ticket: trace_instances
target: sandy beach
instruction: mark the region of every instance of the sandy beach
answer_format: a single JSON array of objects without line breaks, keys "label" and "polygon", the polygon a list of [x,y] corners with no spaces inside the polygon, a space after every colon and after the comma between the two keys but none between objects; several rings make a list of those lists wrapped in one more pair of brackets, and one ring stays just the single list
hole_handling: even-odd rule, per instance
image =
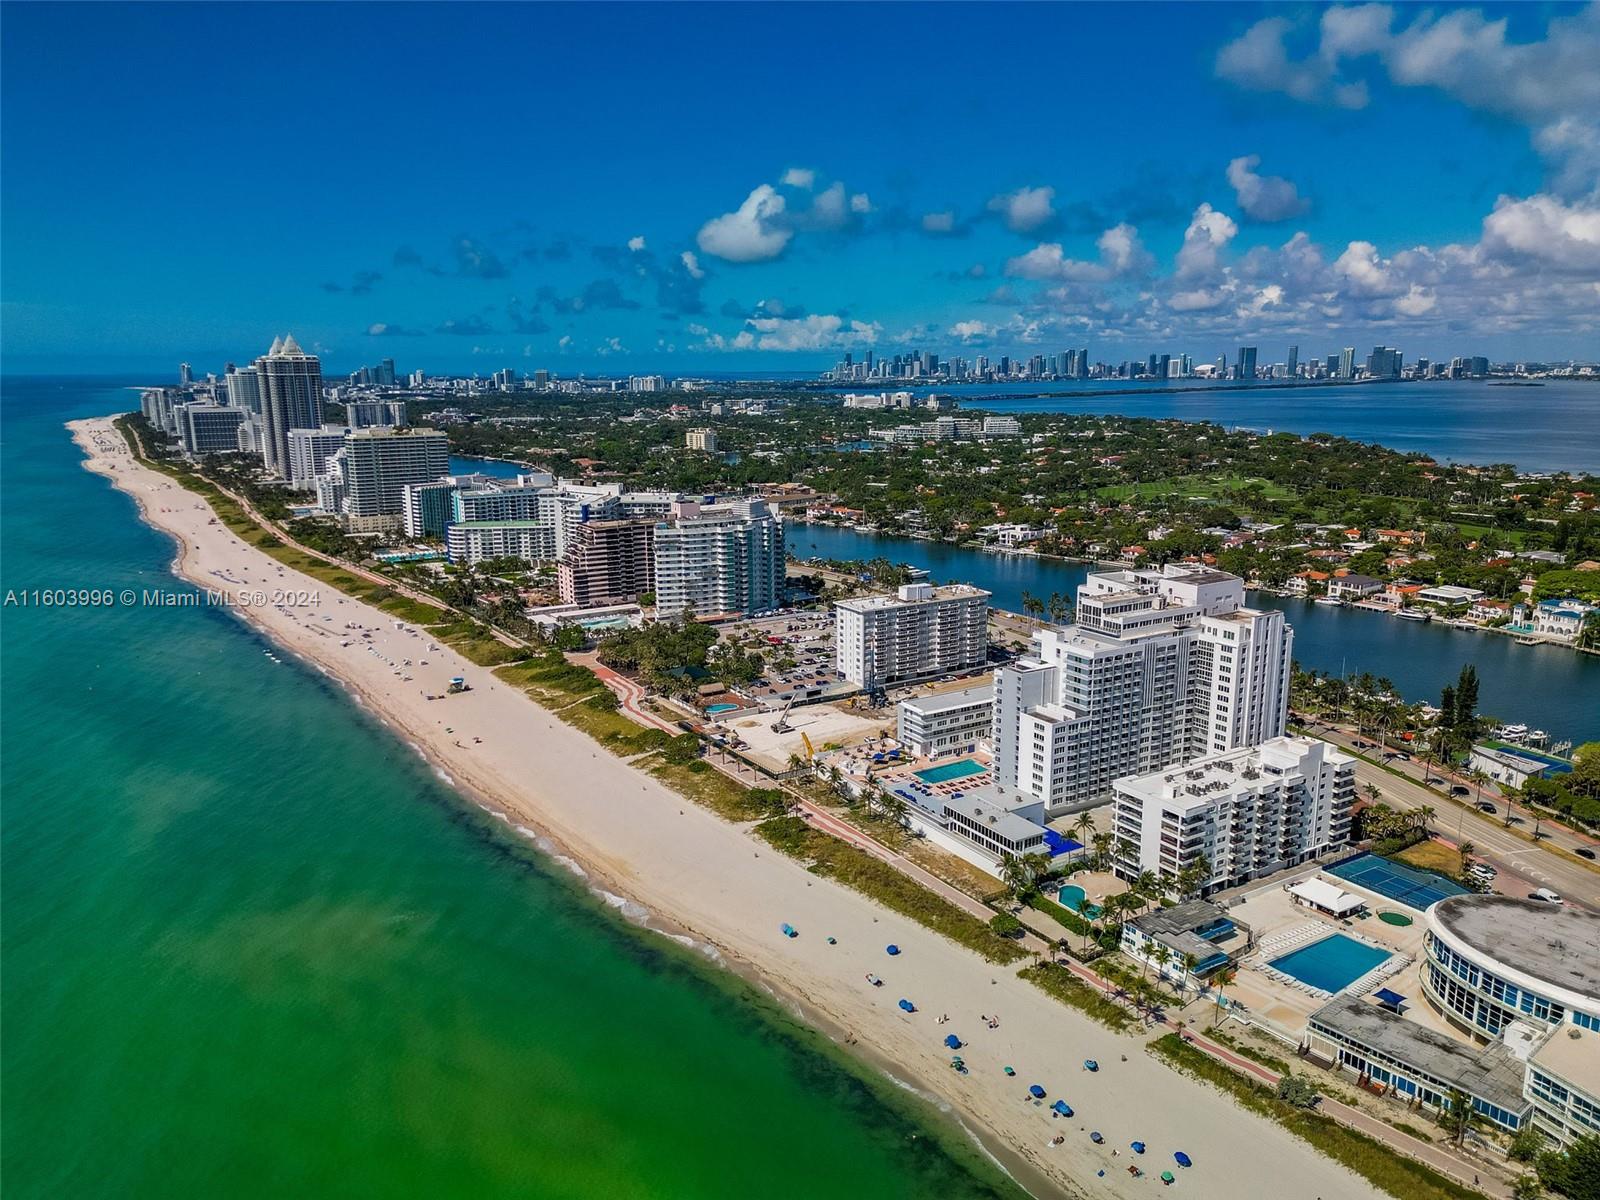
[{"label": "sandy beach", "polygon": [[[1004,1162],[1026,1164],[1018,1179],[1039,1192],[1043,1181],[1069,1195],[1133,1197],[1163,1191],[1158,1176],[1183,1149],[1196,1165],[1179,1173],[1174,1194],[1232,1199],[1373,1197],[1372,1187],[1279,1128],[1147,1055],[1139,1038],[1114,1034],[997,966],[823,878],[662,786],[423,632],[280,565],[233,535],[198,497],[137,462],[108,417],[70,425],[88,467],[134,498],[147,521],[179,540],[177,570],[196,585],[236,597],[286,592],[288,601],[234,608],[283,647],[339,679],[452,781],[577,862],[598,887],[638,904],[707,943],[831,1032],[851,1034],[876,1063],[958,1115]],[[1073,1118],[1058,1118],[1025,1096],[1034,1082],[1076,1109]],[[953,1074],[943,1039],[952,1032],[962,1039],[970,1075]],[[1127,1174],[1135,1138],[1148,1144],[1143,1179]],[[473,690],[438,700],[453,676],[464,676]],[[896,1004],[904,996],[920,1010],[908,1016]],[[784,921],[801,931],[793,940],[779,933]],[[886,982],[876,990],[864,981],[870,971]],[[1104,1147],[1090,1144],[1090,1129],[1104,1133]],[[1082,1069],[1086,1057],[1100,1061],[1098,1074]],[[1000,1026],[991,1030],[979,1015],[998,1015]],[[891,941],[904,951],[894,959],[884,953]]]}]

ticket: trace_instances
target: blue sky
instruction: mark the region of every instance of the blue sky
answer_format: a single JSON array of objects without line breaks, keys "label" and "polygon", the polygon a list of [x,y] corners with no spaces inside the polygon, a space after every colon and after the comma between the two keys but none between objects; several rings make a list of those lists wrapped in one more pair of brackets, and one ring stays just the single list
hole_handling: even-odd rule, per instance
[{"label": "blue sky", "polygon": [[118,369],[190,360],[203,370],[252,357],[286,329],[340,370],[388,356],[433,370],[812,370],[852,350],[1046,354],[1086,344],[1097,360],[1185,352],[1206,359],[1254,340],[1267,360],[1386,341],[1415,355],[1600,356],[1600,8],[1570,5],[1434,8],[1275,6],[338,5],[8,6],[3,48],[0,336],[9,369]]}]

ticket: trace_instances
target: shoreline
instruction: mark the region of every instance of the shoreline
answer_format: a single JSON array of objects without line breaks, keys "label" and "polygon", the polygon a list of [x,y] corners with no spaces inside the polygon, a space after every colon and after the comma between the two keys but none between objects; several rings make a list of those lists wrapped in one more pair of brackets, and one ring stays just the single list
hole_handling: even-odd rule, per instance
[{"label": "shoreline", "polygon": [[[236,538],[199,497],[134,460],[108,417],[70,425],[90,469],[133,497],[143,519],[179,542],[173,571],[203,587],[237,592],[266,586],[323,593],[313,605],[240,610],[249,624],[337,682],[476,806],[510,825],[525,824],[588,874],[584,882],[647,910],[645,925],[681,944],[680,934],[713,948],[725,967],[768,992],[803,1024],[839,1045],[841,1029],[855,1042],[840,1049],[943,1112],[1019,1183],[1039,1194],[1140,1195],[1152,1179],[1132,1180],[1108,1150],[1136,1137],[1152,1143],[1154,1169],[1177,1148],[1195,1154],[1198,1170],[1183,1174],[1188,1191],[1199,1196],[1276,1197],[1285,1178],[1326,1199],[1375,1195],[1369,1184],[1289,1134],[1145,1054],[1141,1039],[1107,1031],[1014,975],[810,872],[617,758],[523,694],[419,631],[290,570]],[[1036,1079],[1084,1110],[1082,1118],[1053,1121],[1042,1107],[1020,1101],[1023,1079]],[[933,1011],[951,1012],[951,1028],[970,1042],[971,1077],[952,1074]],[[893,940],[906,950],[893,964],[891,987],[872,989],[860,982],[865,969],[889,970],[881,945]],[[420,698],[455,674],[467,677],[473,691],[432,702]],[[1073,1126],[1093,1119],[1106,1133],[1106,1148],[1095,1148]],[[983,1030],[978,1014],[1003,1007],[1005,1028]],[[1079,1065],[1085,1056],[1098,1057],[1112,1069],[1090,1076]],[[910,996],[926,1011],[907,1017],[894,1002]],[[1251,1179],[1234,1178],[1229,1163],[1255,1162]],[[786,940],[776,930],[789,919],[803,936]],[[1015,1082],[999,1072],[1001,1062],[1017,1063]],[[1070,1140],[1059,1149],[1046,1144],[1058,1130]],[[426,666],[394,665],[426,653]]]}]

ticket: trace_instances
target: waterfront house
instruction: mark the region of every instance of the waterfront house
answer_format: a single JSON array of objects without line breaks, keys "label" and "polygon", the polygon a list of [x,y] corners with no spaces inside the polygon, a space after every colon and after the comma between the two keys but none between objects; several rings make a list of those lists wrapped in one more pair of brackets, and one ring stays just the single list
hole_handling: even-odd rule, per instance
[{"label": "waterfront house", "polygon": [[1384,586],[1382,581],[1368,576],[1357,574],[1335,575],[1328,583],[1327,592],[1329,596],[1348,601],[1354,601],[1364,599],[1383,590]]}]

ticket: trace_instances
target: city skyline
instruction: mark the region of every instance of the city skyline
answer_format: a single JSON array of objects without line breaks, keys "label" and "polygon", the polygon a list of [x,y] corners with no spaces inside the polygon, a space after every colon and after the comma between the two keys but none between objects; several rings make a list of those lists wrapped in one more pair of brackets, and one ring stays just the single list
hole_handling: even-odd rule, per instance
[{"label": "city skyline", "polygon": [[[852,352],[1033,356],[1087,345],[1095,360],[1142,359],[1151,349],[1204,362],[1251,343],[1273,362],[1295,343],[1308,355],[1393,344],[1414,357],[1561,360],[1600,355],[1600,86],[1585,65],[1600,53],[1600,7],[1191,6],[1164,10],[1169,34],[1141,49],[1140,64],[1092,51],[1137,33],[1127,11],[1101,7],[985,9],[1004,18],[974,24],[960,8],[856,8],[827,26],[795,9],[740,9],[740,22],[695,21],[677,10],[417,6],[301,9],[288,29],[249,6],[208,9],[204,23],[171,8],[121,8],[87,27],[50,5],[15,9],[5,44],[4,353],[15,370],[215,370],[285,327],[337,373],[390,357],[435,372],[818,372]],[[292,143],[304,169],[279,177],[255,164],[260,141]],[[141,83],[149,62],[175,53],[192,68],[158,93]],[[1058,45],[1073,69],[1017,70],[1023,47]],[[548,45],[605,46],[603,76],[584,57],[541,52]],[[489,46],[510,47],[507,72],[483,62]],[[220,83],[201,68],[227,61]]]}]

